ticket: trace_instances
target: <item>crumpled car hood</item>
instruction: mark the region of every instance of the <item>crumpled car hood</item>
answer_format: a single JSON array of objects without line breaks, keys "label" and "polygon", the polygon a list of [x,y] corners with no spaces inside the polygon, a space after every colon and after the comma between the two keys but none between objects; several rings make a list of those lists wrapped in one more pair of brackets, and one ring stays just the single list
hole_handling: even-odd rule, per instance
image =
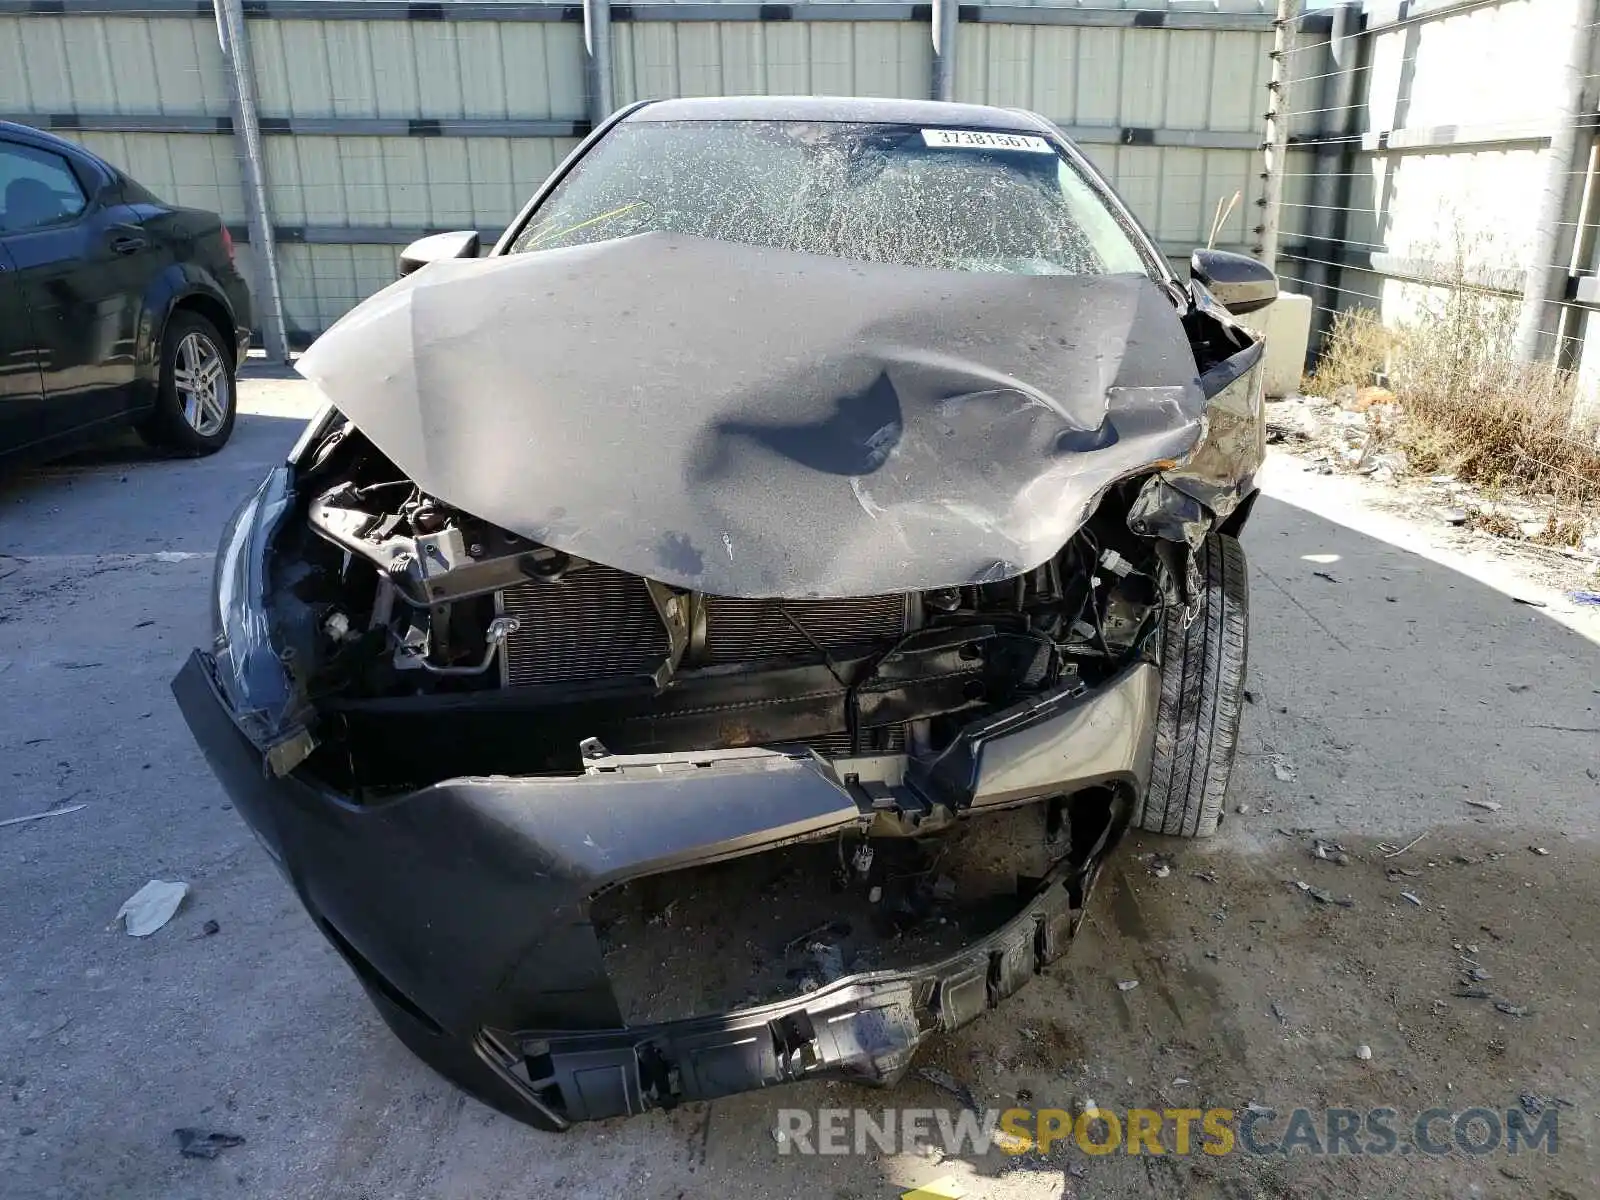
[{"label": "crumpled car hood", "polygon": [[1191,349],[1168,296],[1145,276],[1024,276],[889,266],[657,233],[565,249],[431,265],[382,291],[339,320],[298,362],[306,376],[426,493],[502,527],[565,552],[685,588],[731,597],[832,597],[930,589],[1003,579],[1038,566],[1067,542],[1114,480],[1186,456],[1202,435],[1204,402]]}]

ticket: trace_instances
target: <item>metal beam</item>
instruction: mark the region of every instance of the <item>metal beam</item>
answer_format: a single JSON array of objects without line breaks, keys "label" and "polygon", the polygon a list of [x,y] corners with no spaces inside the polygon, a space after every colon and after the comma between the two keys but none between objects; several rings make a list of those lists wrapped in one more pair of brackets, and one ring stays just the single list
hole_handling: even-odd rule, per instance
[{"label": "metal beam", "polygon": [[215,0],[215,19],[221,52],[227,70],[233,131],[253,249],[252,258],[256,277],[255,304],[263,335],[263,345],[268,358],[280,362],[287,361],[289,349],[285,338],[284,306],[271,224],[256,103],[255,79],[249,51],[247,28],[240,0]]},{"label": "metal beam", "polygon": [[[542,137],[581,138],[592,128],[588,120],[495,118],[470,118],[258,117],[258,127],[262,137],[313,136],[493,137],[506,138]],[[232,118],[151,114],[3,114],[0,118],[54,131],[74,131],[229,135],[234,129]],[[1255,151],[1261,148],[1259,135],[1241,131],[1216,131],[1100,125],[1061,125],[1062,131],[1079,144]]]},{"label": "metal beam", "polygon": [[1271,53],[1271,70],[1265,135],[1262,208],[1258,257],[1269,268],[1275,270],[1281,216],[1283,187],[1292,108],[1291,95],[1296,70],[1295,55],[1301,0],[1278,0],[1273,49]]},{"label": "metal beam", "polygon": [[[243,7],[248,19],[456,22],[583,22],[583,3],[530,3],[459,0],[414,3],[407,0],[245,0]],[[884,2],[847,3],[803,0],[797,3],[654,3],[613,5],[613,21],[929,21],[932,4]],[[960,6],[960,20],[990,24],[1051,25],[1229,31],[1270,31],[1273,22],[1270,14],[984,4],[968,4]],[[209,17],[212,9],[208,0],[0,0],[0,15],[65,16],[141,15]]]},{"label": "metal beam", "polygon": [[960,17],[960,0],[932,0],[930,23],[932,46],[931,85],[931,99],[950,102],[955,96],[956,42]]},{"label": "metal beam", "polygon": [[609,0],[582,0],[583,22],[585,91],[591,127],[600,125],[614,111],[612,75],[612,53],[611,22],[613,7]]}]

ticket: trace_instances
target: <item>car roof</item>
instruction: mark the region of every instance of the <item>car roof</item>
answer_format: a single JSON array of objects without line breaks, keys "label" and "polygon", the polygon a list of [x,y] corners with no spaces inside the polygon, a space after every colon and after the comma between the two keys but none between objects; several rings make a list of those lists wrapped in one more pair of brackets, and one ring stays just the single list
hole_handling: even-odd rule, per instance
[{"label": "car roof", "polygon": [[64,138],[37,128],[9,121],[0,120],[0,136],[12,137],[36,146],[64,151],[71,154],[84,155],[88,154],[83,147]]},{"label": "car roof", "polygon": [[674,99],[650,102],[626,116],[625,122],[688,121],[794,121],[851,122],[944,126],[1053,135],[1055,130],[1045,119],[1024,110],[980,105],[903,99],[802,96],[746,96]]}]

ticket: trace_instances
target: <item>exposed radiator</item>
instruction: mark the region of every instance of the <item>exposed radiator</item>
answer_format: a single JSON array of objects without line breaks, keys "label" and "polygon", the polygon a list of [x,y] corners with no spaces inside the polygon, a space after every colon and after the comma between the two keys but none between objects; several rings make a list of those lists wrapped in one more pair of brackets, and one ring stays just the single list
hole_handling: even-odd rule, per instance
[{"label": "exposed radiator", "polygon": [[893,642],[905,632],[907,620],[905,597],[900,594],[859,598],[775,601],[706,597],[705,644],[699,660],[710,665],[814,654],[816,645],[828,650],[854,645]]},{"label": "exposed radiator", "polygon": [[[502,683],[513,686],[652,676],[669,654],[670,642],[642,578],[593,563],[554,582],[529,582],[499,593],[500,611],[519,620],[519,629],[505,640]],[[845,599],[776,601],[705,597],[704,643],[692,653],[693,666],[763,661],[814,654],[816,645],[830,651],[849,646],[892,643],[905,632],[907,620],[905,597],[893,595]]]},{"label": "exposed radiator", "polygon": [[505,641],[502,680],[510,686],[651,676],[669,655],[669,638],[641,578],[594,563],[557,581],[524,584],[499,593],[502,611],[520,620],[520,628]]}]

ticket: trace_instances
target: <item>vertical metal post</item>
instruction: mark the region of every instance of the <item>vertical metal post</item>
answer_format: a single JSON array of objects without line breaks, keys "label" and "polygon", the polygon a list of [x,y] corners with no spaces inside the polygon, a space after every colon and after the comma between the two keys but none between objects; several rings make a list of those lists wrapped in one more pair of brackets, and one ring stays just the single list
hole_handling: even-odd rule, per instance
[{"label": "vertical metal post", "polygon": [[1294,68],[1293,58],[1302,0],[1278,0],[1264,147],[1264,192],[1262,200],[1262,219],[1258,229],[1260,240],[1257,253],[1263,263],[1275,269],[1281,221],[1283,180],[1291,114],[1290,94]]},{"label": "vertical metal post", "polygon": [[1555,281],[1566,272],[1556,264],[1561,244],[1563,223],[1569,192],[1568,182],[1579,140],[1579,125],[1584,108],[1584,87],[1594,40],[1593,31],[1597,7],[1596,0],[1574,0],[1572,7],[1573,25],[1560,69],[1560,104],[1545,161],[1544,184],[1523,284],[1523,294],[1514,343],[1516,360],[1530,363],[1541,357],[1545,331],[1555,329],[1558,323],[1550,308],[1563,298]]},{"label": "vertical metal post", "polygon": [[591,125],[596,127],[614,111],[611,62],[611,10],[609,0],[583,0],[583,11],[586,94]]},{"label": "vertical metal post", "polygon": [[251,251],[255,269],[255,305],[262,332],[263,347],[270,360],[283,363],[288,357],[284,312],[274,235],[266,189],[263,155],[253,73],[241,0],[213,0],[220,47],[228,75],[233,135],[240,164]]},{"label": "vertical metal post", "polygon": [[1353,156],[1351,141],[1351,116],[1356,104],[1356,79],[1359,50],[1360,6],[1352,0],[1344,0],[1333,10],[1327,60],[1321,67],[1323,75],[1319,106],[1322,110],[1317,136],[1316,171],[1311,187],[1311,204],[1307,225],[1308,260],[1305,275],[1313,290],[1313,345],[1326,331],[1339,304],[1341,242],[1346,232]]},{"label": "vertical metal post", "polygon": [[955,64],[957,29],[959,22],[959,0],[933,0],[931,8],[932,63],[931,82],[932,100],[953,101],[955,93]]}]

